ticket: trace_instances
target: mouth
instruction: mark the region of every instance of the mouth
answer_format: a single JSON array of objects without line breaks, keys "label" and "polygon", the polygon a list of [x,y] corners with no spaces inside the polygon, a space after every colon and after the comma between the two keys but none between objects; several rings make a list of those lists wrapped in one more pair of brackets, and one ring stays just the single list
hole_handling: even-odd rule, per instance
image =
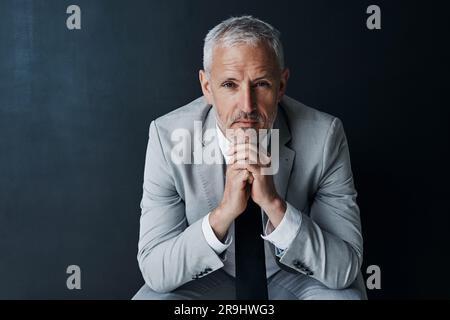
[{"label": "mouth", "polygon": [[243,120],[239,121],[236,121],[233,125],[241,127],[252,127],[258,124],[258,121],[254,121]]},{"label": "mouth", "polygon": [[239,120],[234,123],[252,124],[258,123],[258,121],[256,120]]}]

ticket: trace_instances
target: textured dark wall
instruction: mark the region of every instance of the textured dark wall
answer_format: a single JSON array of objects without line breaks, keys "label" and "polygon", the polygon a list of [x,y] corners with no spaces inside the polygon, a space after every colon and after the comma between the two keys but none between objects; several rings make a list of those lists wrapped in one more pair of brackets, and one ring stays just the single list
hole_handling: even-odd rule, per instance
[{"label": "textured dark wall", "polygon": [[[380,265],[382,273],[382,290],[369,292],[370,298],[449,297],[450,280],[446,276],[449,265],[448,146],[448,104],[444,98],[448,84],[448,52],[444,45],[448,35],[443,2],[375,1],[382,8],[382,30],[370,31],[365,26],[367,6],[373,1],[140,1],[98,0],[52,1],[2,0],[0,4],[0,298],[130,298],[143,282],[136,260],[143,169],[148,129],[151,120],[188,102],[201,94],[197,73],[202,61],[202,41],[207,31],[226,17],[247,13],[268,21],[281,31],[291,75],[287,94],[306,104],[340,117],[343,121],[349,142],[365,237],[365,256],[363,272],[368,265]],[[66,8],[71,4],[80,5],[82,12],[82,30],[71,31],[66,28]],[[78,264],[82,271],[82,291],[66,289],[66,266]]]}]

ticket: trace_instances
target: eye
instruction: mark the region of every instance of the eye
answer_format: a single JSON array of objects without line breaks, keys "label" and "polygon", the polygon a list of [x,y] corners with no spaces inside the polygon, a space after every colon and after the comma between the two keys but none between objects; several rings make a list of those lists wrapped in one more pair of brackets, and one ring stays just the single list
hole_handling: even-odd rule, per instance
[{"label": "eye", "polygon": [[259,81],[261,82],[257,82],[255,85],[255,87],[270,87],[270,83],[266,81]]},{"label": "eye", "polygon": [[232,89],[237,87],[237,85],[235,83],[228,81],[223,83],[222,82],[221,86],[227,88]]}]

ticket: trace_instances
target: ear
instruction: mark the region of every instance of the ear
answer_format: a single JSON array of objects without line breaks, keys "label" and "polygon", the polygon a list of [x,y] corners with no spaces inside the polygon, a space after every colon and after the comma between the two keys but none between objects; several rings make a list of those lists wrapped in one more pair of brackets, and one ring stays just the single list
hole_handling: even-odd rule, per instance
[{"label": "ear", "polygon": [[211,85],[206,73],[204,70],[200,70],[199,73],[199,79],[202,91],[208,103],[209,104],[213,105],[213,96],[211,88]]},{"label": "ear", "polygon": [[288,79],[289,79],[290,72],[288,68],[285,68],[282,72],[281,74],[279,90],[278,95],[278,102],[280,102],[286,91]]}]

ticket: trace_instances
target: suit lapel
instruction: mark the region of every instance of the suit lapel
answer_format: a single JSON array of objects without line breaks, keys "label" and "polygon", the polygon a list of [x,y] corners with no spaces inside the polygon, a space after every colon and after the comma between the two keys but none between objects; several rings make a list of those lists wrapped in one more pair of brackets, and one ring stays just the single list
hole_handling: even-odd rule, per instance
[{"label": "suit lapel", "polygon": [[291,139],[290,131],[286,119],[283,108],[279,107],[276,119],[274,123],[274,129],[279,129],[279,168],[278,173],[274,175],[274,183],[277,191],[280,196],[285,200],[287,193],[288,182],[291,174],[293,163],[295,156],[295,151],[290,148],[286,145]]},{"label": "suit lapel", "polygon": [[[194,165],[194,169],[198,174],[202,182],[202,186],[208,205],[210,211],[217,207],[222,199],[224,188],[225,175],[224,174],[224,168],[225,164],[208,164],[205,163]],[[209,109],[203,121],[201,142],[203,155],[208,150],[214,149],[218,153],[222,160],[223,160],[218,142],[218,139],[215,133],[216,119],[216,113],[214,108],[209,104]],[[215,132],[212,138],[209,142],[206,134],[207,130],[210,132]]]},{"label": "suit lapel", "polygon": [[[288,184],[292,169],[293,163],[295,156],[295,151],[290,148],[286,145],[291,139],[291,135],[284,111],[283,107],[279,107],[276,120],[275,120],[273,128],[279,130],[279,168],[278,172],[273,176],[274,184],[279,195],[284,199],[286,199],[287,191]],[[266,225],[268,218],[266,214],[263,215],[264,226]]]}]

